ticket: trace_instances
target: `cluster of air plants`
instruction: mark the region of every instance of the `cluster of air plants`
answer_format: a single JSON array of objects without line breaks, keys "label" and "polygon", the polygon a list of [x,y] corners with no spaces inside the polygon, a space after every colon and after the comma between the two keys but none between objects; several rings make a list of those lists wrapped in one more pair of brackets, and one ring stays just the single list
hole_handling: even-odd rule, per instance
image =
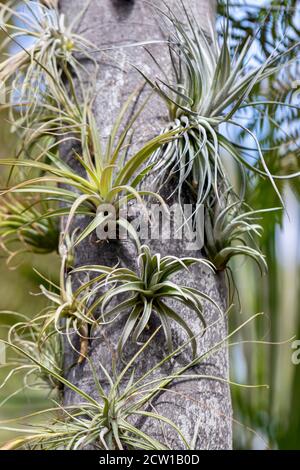
[{"label": "cluster of air plants", "polygon": [[[176,307],[168,305],[166,301],[171,300],[183,305],[195,312],[202,324],[202,331],[205,332],[206,324],[203,312],[203,301],[211,302],[218,311],[222,314],[220,307],[211,297],[197,289],[178,284],[171,278],[177,273],[184,270],[197,263],[214,272],[213,264],[203,259],[191,258],[179,258],[172,256],[166,256],[161,258],[159,254],[152,255],[148,246],[142,246],[138,260],[139,268],[138,272],[126,268],[95,265],[89,265],[71,270],[69,263],[72,241],[62,243],[60,251],[62,257],[60,279],[60,286],[51,283],[52,291],[41,285],[41,292],[50,301],[50,305],[32,320],[35,325],[39,325],[42,336],[50,329],[65,335],[73,349],[79,353],[79,364],[87,357],[90,336],[95,327],[114,322],[119,316],[128,317],[119,341],[118,350],[120,354],[129,338],[135,342],[139,341],[141,335],[151,322],[153,313],[157,315],[161,323],[168,348],[172,351],[172,338],[171,323],[175,322],[186,332],[190,339],[194,357],[197,351],[197,343],[193,332],[184,318],[176,312]],[[79,281],[79,287],[73,288],[76,280],[75,274],[84,273],[84,279]],[[80,349],[78,352],[74,344],[74,335],[80,338]],[[124,295],[128,298],[119,302]],[[110,304],[117,300],[117,304],[112,306]]]},{"label": "cluster of air plants", "polygon": [[[142,74],[147,82],[166,101],[170,123],[163,132],[132,153],[133,131],[143,107],[133,114],[135,92],[125,103],[103,148],[92,109],[93,86],[86,91],[85,79],[90,75],[79,56],[86,58],[96,72],[98,67],[88,51],[93,45],[72,31],[77,19],[68,27],[57,10],[57,1],[41,2],[26,2],[23,11],[14,0],[0,6],[0,20],[7,35],[4,47],[14,44],[20,48],[0,64],[0,80],[10,85],[10,113],[14,128],[18,129],[22,137],[22,147],[17,159],[1,159],[0,164],[19,172],[17,182],[1,191],[2,208],[0,223],[0,234],[4,247],[19,241],[32,251],[42,253],[57,247],[61,258],[59,286],[44,278],[49,287],[41,286],[41,292],[51,304],[30,321],[18,323],[10,329],[8,343],[19,357],[9,377],[20,371],[25,372],[25,382],[35,377],[56,386],[61,384],[75,392],[83,401],[77,406],[59,407],[60,414],[49,428],[38,427],[35,432],[20,428],[27,436],[8,444],[7,449],[22,446],[50,449],[80,449],[92,444],[102,449],[166,449],[166,445],[150,437],[133,424],[136,417],[155,419],[175,429],[186,448],[192,448],[175,423],[144,408],[176,378],[200,378],[199,374],[186,376],[184,372],[198,364],[197,338],[207,330],[202,302],[209,302],[221,313],[220,308],[210,296],[199,290],[176,282],[172,277],[197,264],[212,271],[225,269],[230,259],[237,255],[251,256],[263,270],[266,261],[254,242],[262,231],[256,217],[263,211],[252,211],[232,190],[222,151],[226,150],[244,174],[250,171],[269,180],[281,199],[275,180],[266,163],[257,137],[234,117],[241,106],[256,106],[249,99],[253,87],[279,70],[286,62],[286,52],[272,53],[264,64],[250,71],[245,64],[251,38],[233,59],[230,55],[228,29],[224,33],[221,47],[215,37],[210,41],[181,3],[187,24],[180,22],[171,11],[160,12],[170,31],[169,48],[175,82],[170,81],[164,71],[165,79],[153,80]],[[158,187],[173,179],[181,202],[183,188],[189,188],[191,199],[205,205],[205,252],[211,261],[191,257],[181,258],[152,254],[148,245],[141,246],[138,234],[121,210],[130,203],[139,202],[146,211],[147,198],[154,198],[165,208],[165,204],[159,193],[142,189],[144,179],[155,169],[158,173]],[[156,366],[137,379],[131,368],[155,335],[147,341],[119,374],[111,373],[100,363],[103,378],[108,384],[108,392],[98,379],[88,356],[93,330],[121,318],[127,318],[116,349],[120,360],[128,339],[141,343],[145,329],[151,328],[154,313],[160,322],[170,353]],[[91,265],[73,268],[73,248],[94,232],[107,225],[112,219],[135,239],[138,251],[137,269],[115,266]],[[62,338],[79,354],[79,364],[86,360],[91,365],[99,398],[95,399],[61,376]],[[254,165],[248,161],[242,148],[233,144],[219,128],[224,123],[240,128],[253,139],[258,158]],[[167,377],[150,378],[160,367],[188,344],[192,345],[193,361]],[[194,312],[201,323],[200,333],[195,334],[188,321],[176,309],[183,306]],[[174,350],[172,324],[182,328],[188,338],[187,343]],[[81,233],[73,232],[74,220],[80,214],[91,218]],[[58,145],[70,140],[72,144],[67,163],[60,158]],[[25,48],[20,42],[22,36],[30,37],[31,45]],[[64,228],[58,241],[59,217]]]},{"label": "cluster of air plants", "polygon": [[[51,426],[39,427],[35,430],[31,429],[30,436],[21,437],[7,444],[6,448],[14,448],[28,445],[32,448],[38,448],[50,450],[62,448],[69,450],[81,449],[89,445],[93,444],[96,448],[110,450],[127,448],[160,450],[167,449],[166,445],[151,437],[139,429],[131,422],[134,417],[149,417],[173,427],[180,436],[187,448],[188,444],[181,432],[172,421],[154,412],[144,410],[143,405],[160,392],[165,385],[174,378],[168,377],[158,380],[153,379],[153,374],[160,364],[147,371],[143,376],[136,379],[132,367],[154,336],[154,335],[144,344],[121,372],[117,376],[112,378],[108,370],[100,364],[104,381],[108,383],[107,392],[101,384],[91,363],[91,371],[94,378],[97,395],[96,399],[86,393],[33,357],[13,344],[12,347],[25,356],[28,362],[36,364],[48,374],[60,382],[80,397],[81,401],[78,405],[55,408],[51,410],[46,410],[45,414],[51,411],[56,412],[57,418],[52,422]],[[23,428],[19,428],[20,434],[27,431]],[[164,363],[168,358],[163,359]]]},{"label": "cluster of air plants", "polygon": [[0,241],[1,245],[8,254],[8,262],[18,255],[25,252],[39,253],[48,253],[57,250],[59,238],[59,230],[57,217],[52,217],[55,212],[55,208],[52,201],[47,199],[42,199],[39,197],[30,197],[26,199],[16,197],[12,194],[8,194],[0,199]]},{"label": "cluster of air plants", "polygon": [[[229,260],[235,255],[243,255],[254,259],[262,272],[266,267],[266,262],[254,239],[261,235],[261,229],[255,219],[261,214],[275,209],[252,210],[233,188],[237,182],[230,176],[234,173],[228,162],[230,156],[243,183],[251,178],[259,179],[262,185],[270,184],[283,205],[282,186],[286,180],[294,182],[299,175],[298,164],[290,165],[283,170],[284,150],[282,145],[275,148],[280,155],[280,169],[271,161],[257,137],[257,128],[275,126],[273,110],[297,111],[298,107],[279,96],[268,96],[262,92],[258,99],[255,94],[266,83],[286,69],[295,67],[299,43],[295,41],[286,48],[276,48],[261,62],[252,67],[248,65],[249,51],[256,39],[250,36],[233,50],[228,21],[223,26],[221,42],[213,32],[210,39],[185,7],[184,2],[180,2],[180,8],[186,17],[183,22],[169,9],[158,12],[170,37],[168,43],[172,74],[166,73],[165,66],[161,66],[154,55],[154,61],[161,75],[155,79],[138,69],[152,89],[162,98],[169,112],[169,123],[162,132],[173,130],[177,138],[160,147],[152,156],[153,172],[158,172],[155,179],[158,189],[169,183],[170,194],[177,192],[180,203],[188,196],[196,205],[193,218],[195,226],[204,225],[204,251],[218,271],[227,268]],[[248,110],[253,111],[255,125],[246,120]],[[238,134],[251,143],[246,146],[239,143]],[[204,220],[199,219],[199,206],[204,205]],[[284,129],[277,125],[278,132],[284,133]],[[286,131],[284,141],[289,140]],[[236,136],[232,142],[230,133]],[[266,141],[266,147],[273,145]]]},{"label": "cluster of air plants", "polygon": [[[115,311],[108,307],[113,296],[127,292],[133,311],[128,313],[128,319],[120,341],[121,350],[130,335],[136,342],[148,324],[153,310],[157,314],[162,324],[169,348],[172,346],[170,322],[175,321],[187,332],[196,357],[196,340],[189,326],[163,299],[174,299],[194,310],[205,326],[201,301],[209,297],[195,289],[178,285],[169,278],[179,271],[197,262],[213,269],[208,262],[192,259],[152,256],[148,248],[144,247],[140,257],[141,269],[139,273],[121,268],[83,267],[72,273],[72,249],[94,230],[110,219],[111,213],[102,207],[113,207],[117,216],[117,223],[126,227],[134,236],[139,247],[139,239],[121,215],[121,208],[133,199],[145,206],[144,197],[154,197],[164,206],[163,200],[158,194],[140,189],[139,185],[152,168],[150,158],[157,149],[178,135],[178,130],[164,133],[152,139],[134,154],[130,155],[133,127],[142,109],[124,124],[124,119],[133,101],[133,96],[125,104],[112,130],[104,151],[101,145],[98,131],[91,108],[91,101],[83,86],[79,92],[75,91],[74,83],[82,85],[80,64],[75,57],[80,52],[87,56],[86,49],[87,43],[64,27],[63,18],[44,6],[27,3],[25,13],[19,12],[15,2],[10,2],[0,11],[7,31],[7,43],[18,42],[18,37],[27,34],[34,36],[33,45],[8,58],[0,67],[0,78],[11,85],[11,117],[15,127],[23,130],[23,150],[17,160],[2,160],[1,164],[19,171],[17,183],[2,191],[1,197],[6,200],[26,194],[30,198],[40,197],[43,201],[55,201],[61,205],[52,213],[46,207],[44,212],[36,213],[34,204],[29,208],[35,215],[23,223],[19,219],[27,213],[16,206],[15,210],[19,225],[10,235],[18,234],[19,227],[36,228],[36,224],[54,220],[57,216],[67,216],[59,245],[61,264],[59,286],[46,280],[51,288],[41,287],[41,292],[51,303],[27,324],[11,329],[8,344],[34,364],[28,372],[31,376],[41,371],[77,392],[87,402],[64,411],[64,419],[55,421],[50,432],[39,432],[28,440],[17,440],[17,445],[33,442],[49,448],[64,445],[70,449],[96,442],[103,448],[121,448],[125,447],[161,449],[165,447],[138,429],[127,419],[131,416],[149,417],[160,420],[175,428],[187,446],[184,437],[171,421],[144,410],[144,405],[168,383],[167,378],[137,386],[147,375],[135,381],[133,373],[124,389],[124,376],[131,365],[132,360],[120,375],[111,379],[108,372],[102,367],[105,376],[109,381],[110,389],[108,394],[98,382],[100,403],[65,380],[49,361],[49,357],[39,356],[49,342],[64,335],[72,348],[79,353],[78,363],[88,358],[88,344],[93,328],[124,312],[124,301]],[[78,149],[72,151],[68,164],[62,161],[57,152],[58,144],[69,139],[71,134]],[[92,215],[92,220],[79,236],[70,235],[73,218],[79,214]],[[15,26],[11,33],[9,23],[12,14],[26,23],[28,28]],[[32,351],[32,339],[20,338],[18,332],[25,327],[33,335],[36,348]],[[88,275],[83,281],[78,278],[78,271],[84,271]],[[19,98],[17,109],[13,99],[17,89]],[[93,270],[99,275],[90,279],[89,275]],[[80,342],[78,351],[73,339]],[[35,19],[39,25],[30,28]],[[100,305],[100,317],[95,316]],[[18,367],[12,369],[12,374],[17,373]],[[17,67],[20,75],[14,76]]]},{"label": "cluster of air plants", "polygon": [[[117,449],[121,450],[125,448],[161,450],[167,449],[166,445],[149,436],[132,424],[132,418],[145,417],[157,420],[172,427],[178,432],[186,447],[190,447],[181,432],[172,421],[154,412],[144,411],[143,405],[160,392],[164,385],[174,378],[170,377],[164,378],[163,382],[152,379],[151,375],[158,368],[159,364],[137,380],[134,375],[133,364],[139,357],[152,338],[151,337],[119,374],[112,380],[110,372],[100,364],[104,379],[108,384],[107,392],[100,382],[91,363],[91,371],[94,377],[97,394],[97,400],[86,393],[33,357],[13,344],[13,348],[25,356],[29,362],[36,364],[48,374],[58,380],[65,386],[78,395],[82,402],[75,406],[67,406],[46,410],[41,414],[49,414],[49,411],[56,412],[57,416],[49,426],[39,426],[27,431],[24,425],[18,429],[20,434],[25,433],[25,437],[19,437],[5,445],[4,449],[14,449],[26,445],[33,449],[43,449],[52,450],[62,448],[69,450],[83,449],[91,444],[100,449],[112,450]],[[4,423],[1,423],[1,428],[5,430]],[[24,420],[29,419],[33,417],[28,415]]]}]

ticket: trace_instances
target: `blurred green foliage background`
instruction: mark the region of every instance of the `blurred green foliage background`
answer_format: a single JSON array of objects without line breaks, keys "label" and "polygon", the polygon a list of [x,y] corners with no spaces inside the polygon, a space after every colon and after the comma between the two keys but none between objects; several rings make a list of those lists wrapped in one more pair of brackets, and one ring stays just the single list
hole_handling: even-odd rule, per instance
[{"label": "blurred green foliage background", "polygon": [[[0,311],[4,311],[0,316],[0,337],[5,338],[7,331],[6,326],[11,324],[13,318],[9,315],[5,315],[5,311],[10,311],[26,314],[32,316],[41,310],[45,305],[45,300],[40,296],[36,296],[41,279],[33,269],[45,274],[51,279],[58,279],[59,261],[58,256],[54,254],[48,255],[29,255],[22,257],[22,261],[16,269],[11,269],[7,266],[5,254],[1,251],[0,258]],[[22,390],[22,378],[16,378],[7,383],[9,384],[0,390],[0,419],[2,420],[25,415],[29,413],[49,406],[49,401],[43,392]],[[11,156],[15,154],[16,143],[15,136],[10,133],[10,126],[7,114],[5,111],[0,113],[0,140],[1,144],[0,149],[0,158]],[[0,382],[2,382],[7,373],[7,368],[0,368]],[[0,442],[6,441],[11,435],[3,432],[0,436]],[[1,186],[5,181],[7,176],[1,169]],[[15,395],[13,394],[17,391],[20,391]]]}]

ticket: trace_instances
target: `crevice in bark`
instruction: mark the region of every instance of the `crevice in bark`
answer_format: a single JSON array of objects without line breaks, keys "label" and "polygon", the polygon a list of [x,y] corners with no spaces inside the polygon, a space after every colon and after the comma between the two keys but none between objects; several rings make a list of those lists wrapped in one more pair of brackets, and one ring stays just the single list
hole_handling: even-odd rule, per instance
[{"label": "crevice in bark", "polygon": [[112,0],[112,4],[116,12],[118,21],[122,21],[128,17],[131,13],[133,9],[135,1],[136,0]]}]

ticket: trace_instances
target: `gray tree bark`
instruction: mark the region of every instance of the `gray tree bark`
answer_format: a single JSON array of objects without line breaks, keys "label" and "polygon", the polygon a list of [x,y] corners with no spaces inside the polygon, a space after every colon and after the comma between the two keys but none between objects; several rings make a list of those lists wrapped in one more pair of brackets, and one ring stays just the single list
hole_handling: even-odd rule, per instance
[{"label": "gray tree bark", "polygon": [[[147,72],[156,71],[152,60],[142,47],[119,47],[126,44],[157,39],[166,39],[155,18],[150,4],[141,0],[94,0],[90,4],[77,31],[94,43],[99,48],[119,46],[111,51],[95,53],[100,69],[94,110],[102,139],[105,140],[120,109],[129,95],[141,82],[141,77],[131,66],[131,62]],[[189,442],[197,429],[196,449],[230,449],[232,444],[232,412],[229,384],[204,378],[194,381],[177,380],[170,388],[171,392],[165,391],[153,403],[157,412],[169,418],[180,427]],[[79,245],[76,251],[76,265],[97,264],[115,265],[118,259],[123,266],[136,267],[136,250],[130,242],[124,241],[99,244],[94,235]],[[124,320],[118,320],[107,327],[99,329],[96,339],[91,340],[89,354],[104,385],[105,381],[99,365],[99,361],[110,370],[117,343],[124,324]],[[223,275],[215,275],[198,266],[178,275],[174,281],[203,290],[213,298],[225,312],[226,306],[226,290]],[[155,136],[166,126],[168,117],[164,104],[154,95],[139,119],[132,148],[136,149],[145,141]],[[210,303],[205,305],[205,317],[208,325],[218,322],[206,331],[203,337],[198,339],[198,353],[203,353],[226,337],[227,331],[227,322]],[[76,360],[71,350],[65,350],[65,372],[68,379],[96,397],[94,384],[88,363],[69,367]],[[228,380],[228,352],[225,344],[192,372]],[[166,351],[163,335],[159,333],[136,365],[136,377],[160,361]],[[183,445],[178,436],[170,429],[163,430],[158,423],[147,419],[138,423],[141,429],[156,438],[167,443],[171,449],[182,449]],[[147,241],[153,252],[159,252],[163,255],[188,256],[201,256],[201,253],[187,251],[186,242],[173,239],[171,241],[153,240]],[[208,25],[214,22],[215,2],[210,0],[184,0],[185,5],[192,9],[199,23],[209,34]],[[85,0],[60,0],[60,9],[70,21],[86,4]],[[187,349],[173,363],[163,367],[157,374],[162,376],[171,373],[177,367],[190,360],[190,353]],[[149,46],[168,72],[170,67],[167,49],[160,44]],[[187,320],[194,331],[199,333],[200,325],[194,314],[180,307],[180,314]],[[179,345],[186,339],[182,331],[173,325],[174,345]],[[72,165],[72,148],[63,147],[62,152],[64,158]],[[130,358],[136,349],[135,344],[129,343],[125,350],[125,357]],[[65,390],[65,403],[74,403],[78,399],[73,394]],[[166,5],[178,12],[178,1],[168,0]],[[76,223],[82,228],[88,221],[80,219]],[[151,333],[156,326],[154,322],[145,337]],[[164,9],[164,3],[159,0],[155,4]],[[147,183],[151,189],[151,180]]]}]

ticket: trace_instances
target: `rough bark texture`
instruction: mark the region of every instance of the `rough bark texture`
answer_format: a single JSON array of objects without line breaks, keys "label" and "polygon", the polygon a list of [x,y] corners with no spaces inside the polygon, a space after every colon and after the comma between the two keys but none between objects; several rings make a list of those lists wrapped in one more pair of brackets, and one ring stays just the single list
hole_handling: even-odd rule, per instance
[{"label": "rough bark texture", "polygon": [[[153,404],[158,412],[172,419],[182,430],[187,439],[191,440],[196,429],[198,429],[197,449],[230,449],[232,444],[232,416],[230,392],[228,385],[219,381],[200,379],[196,381],[176,381],[171,388],[174,393],[166,392],[161,394]],[[94,42],[97,48],[108,46],[119,46],[131,43],[163,38],[164,34],[154,16],[151,6],[141,0],[93,0],[83,18],[78,31]],[[117,114],[128,95],[141,83],[141,76],[131,67],[130,62],[140,67],[146,72],[155,71],[155,67],[149,55],[140,47],[118,49],[95,54],[100,66],[95,105],[95,112],[102,139],[106,139]],[[76,253],[76,265],[97,264],[113,265],[119,260],[122,266],[135,267],[136,251],[132,243],[123,241],[104,244],[97,243],[96,236],[92,237],[78,246]],[[110,369],[111,360],[124,324],[123,320],[118,320],[109,327],[99,329],[96,339],[92,340],[90,346],[90,355],[102,381],[104,381],[99,365],[100,359],[104,366]],[[219,275],[215,276],[203,269],[197,267],[176,277],[175,281],[200,289],[210,295],[225,311],[226,305],[226,291],[223,278]],[[139,120],[139,128],[135,135],[133,148],[137,148],[144,141],[158,134],[167,122],[167,112],[162,102],[154,95]],[[202,353],[225,337],[227,330],[226,319],[221,317],[215,308],[210,304],[205,304],[205,317],[209,326],[219,319],[218,323],[207,330],[204,336],[198,340],[198,353]],[[228,352],[224,345],[192,372],[228,379]],[[69,368],[70,364],[74,363],[74,357],[71,351],[66,351],[65,361],[67,378],[91,394],[95,394],[94,384],[88,363]],[[163,336],[160,332],[136,365],[136,377],[160,361],[166,350]],[[171,449],[183,449],[183,444],[171,429],[162,430],[160,425],[153,421],[145,420],[138,423],[141,428],[154,437],[167,442]],[[201,257],[200,253],[187,251],[186,242],[175,240],[166,242],[149,240],[152,251],[181,257],[191,255]],[[207,29],[209,21],[214,22],[214,2],[210,0],[192,0],[183,2],[192,9],[202,27]],[[70,19],[86,5],[85,0],[60,0],[61,11]],[[177,360],[161,369],[158,374],[162,375],[171,373],[174,368],[190,359],[190,353],[187,349]],[[167,48],[160,45],[153,45],[149,48],[159,57],[161,63],[169,70],[169,62]],[[200,325],[194,314],[180,306],[180,313],[189,323],[196,332],[200,330]],[[182,331],[174,326],[174,344],[180,344],[186,339]],[[136,346],[130,342],[125,350],[125,362],[136,350]],[[178,11],[178,2],[174,0],[167,0],[167,6]],[[75,403],[76,397],[66,390],[65,401]],[[65,160],[72,161],[71,150],[63,149]],[[145,338],[155,327],[154,319]],[[157,0],[156,5],[164,8],[163,2]],[[82,226],[87,222],[81,219],[78,224]]]}]

